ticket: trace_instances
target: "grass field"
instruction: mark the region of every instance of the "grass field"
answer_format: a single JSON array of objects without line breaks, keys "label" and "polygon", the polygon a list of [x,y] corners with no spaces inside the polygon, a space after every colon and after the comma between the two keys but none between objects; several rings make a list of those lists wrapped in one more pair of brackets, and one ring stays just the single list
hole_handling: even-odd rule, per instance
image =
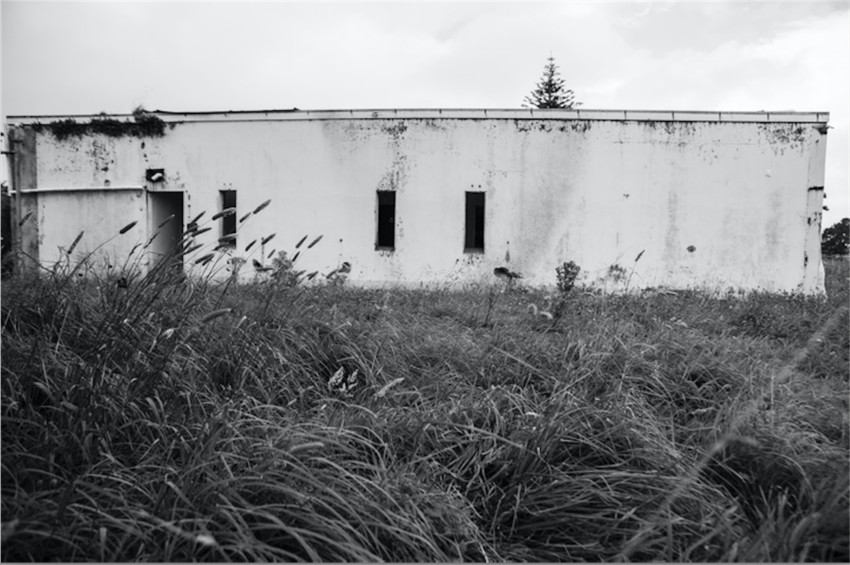
[{"label": "grass field", "polygon": [[545,316],[543,294],[499,287],[464,291],[367,291],[338,286],[306,288],[280,278],[249,285],[184,280],[163,270],[123,287],[111,279],[78,279],[69,267],[51,275],[14,277],[2,283],[2,560],[6,561],[232,561],[574,561],[578,560],[759,561],[847,561],[850,476],[848,262],[837,258],[826,262],[828,299],[773,295],[713,296],[692,292],[606,296],[577,289],[557,295]]}]

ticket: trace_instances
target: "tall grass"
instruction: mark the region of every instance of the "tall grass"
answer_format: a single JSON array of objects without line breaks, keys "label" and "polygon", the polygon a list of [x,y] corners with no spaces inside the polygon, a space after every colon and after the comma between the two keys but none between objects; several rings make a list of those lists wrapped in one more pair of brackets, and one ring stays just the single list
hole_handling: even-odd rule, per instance
[{"label": "tall grass", "polygon": [[189,280],[165,266],[145,276],[131,270],[99,278],[70,276],[74,266],[2,282],[2,559],[13,561],[184,561],[558,561],[591,560],[749,561],[848,560],[848,272],[845,260],[827,263],[828,299],[761,294],[714,297],[693,292],[611,297],[573,290],[552,319],[531,314],[528,306],[545,302],[537,291],[364,291],[336,285],[308,288],[277,276],[248,284],[202,277]]}]

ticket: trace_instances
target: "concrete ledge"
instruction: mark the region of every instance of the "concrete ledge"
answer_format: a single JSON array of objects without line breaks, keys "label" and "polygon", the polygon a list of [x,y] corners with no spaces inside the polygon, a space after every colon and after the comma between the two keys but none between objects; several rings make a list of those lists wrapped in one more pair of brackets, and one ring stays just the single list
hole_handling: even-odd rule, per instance
[{"label": "concrete ledge", "polygon": [[[154,111],[150,112],[168,123],[193,122],[252,121],[298,121],[360,119],[457,119],[572,120],[631,121],[720,122],[825,123],[829,120],[829,112],[736,112],[651,110],[535,109],[351,109],[347,110],[274,110],[207,112],[184,112]],[[53,122],[66,119],[89,120],[107,117],[113,119],[131,121],[132,114],[116,114],[108,116],[91,115],[7,116],[7,123],[11,126]]]},{"label": "concrete ledge", "polygon": [[673,121],[675,112],[667,112],[632,110],[624,110],[625,120],[634,121],[656,121],[660,120],[669,121]]},{"label": "concrete ledge", "polygon": [[740,113],[720,113],[720,121],[745,122],[766,122],[770,121],[770,113],[762,112],[744,112]]},{"label": "concrete ledge", "polygon": [[[82,192],[101,191],[105,192],[124,191],[144,191],[146,187],[140,186],[82,186],[78,187],[40,187],[20,190],[22,194],[35,194],[44,193],[67,192]],[[16,194],[13,189],[9,194]]]}]

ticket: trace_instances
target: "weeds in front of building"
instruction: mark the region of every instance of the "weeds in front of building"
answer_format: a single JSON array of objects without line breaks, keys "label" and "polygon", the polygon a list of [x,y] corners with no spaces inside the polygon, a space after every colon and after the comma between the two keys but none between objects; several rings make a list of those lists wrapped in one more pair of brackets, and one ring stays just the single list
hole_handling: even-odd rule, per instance
[{"label": "weeds in front of building", "polygon": [[[848,560],[848,274],[846,261],[827,262],[829,299],[759,294],[732,298],[685,292],[639,297],[573,293],[578,269],[563,269],[564,308],[557,322],[529,314],[529,303],[544,305],[546,296],[536,291],[503,293],[490,302],[487,288],[468,292],[357,290],[338,283],[307,287],[296,256],[319,238],[305,236],[294,251],[271,254],[271,271],[261,261],[253,284],[203,277],[191,280],[166,265],[144,274],[127,264],[101,277],[77,277],[72,263],[39,275],[18,274],[2,283],[2,559],[10,561],[184,561],[571,561],[584,560],[749,561]],[[191,261],[210,270],[225,267],[224,259],[193,248]],[[180,247],[184,253],[195,246],[190,229]]]}]

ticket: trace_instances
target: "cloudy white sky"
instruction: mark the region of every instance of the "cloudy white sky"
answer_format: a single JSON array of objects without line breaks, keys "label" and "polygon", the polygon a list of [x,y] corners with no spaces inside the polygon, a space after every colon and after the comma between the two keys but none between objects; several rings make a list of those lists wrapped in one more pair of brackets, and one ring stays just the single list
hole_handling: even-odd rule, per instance
[{"label": "cloudy white sky", "polygon": [[587,109],[758,110],[828,111],[831,115],[827,162],[827,226],[850,214],[850,126],[850,2],[668,2],[336,2],[56,2],[2,0],[2,94],[0,110],[4,115],[127,113],[140,104],[149,109],[180,110],[386,108],[518,108],[539,78],[547,56],[554,56],[567,83]]}]

